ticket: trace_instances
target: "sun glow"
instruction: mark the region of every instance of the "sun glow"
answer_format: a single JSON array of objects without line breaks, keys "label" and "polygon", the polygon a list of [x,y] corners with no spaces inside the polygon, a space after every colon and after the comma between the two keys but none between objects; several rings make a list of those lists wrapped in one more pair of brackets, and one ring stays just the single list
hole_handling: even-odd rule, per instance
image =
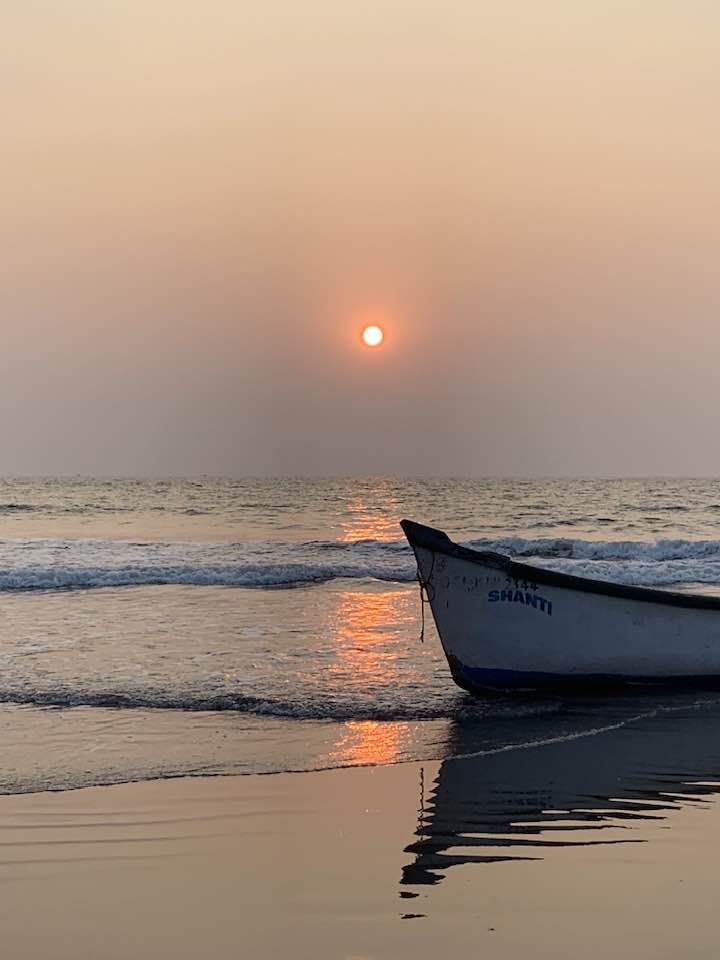
[{"label": "sun glow", "polygon": [[379,347],[382,343],[384,339],[384,332],[378,325],[370,325],[365,327],[362,333],[362,339],[365,345],[369,347]]}]

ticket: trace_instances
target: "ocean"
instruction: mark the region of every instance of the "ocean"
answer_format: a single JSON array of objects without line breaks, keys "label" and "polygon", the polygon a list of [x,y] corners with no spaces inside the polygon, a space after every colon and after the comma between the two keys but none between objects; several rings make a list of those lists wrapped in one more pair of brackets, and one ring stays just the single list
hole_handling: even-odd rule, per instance
[{"label": "ocean", "polygon": [[397,524],[403,516],[440,527],[462,543],[498,550],[552,568],[608,580],[720,593],[720,480],[610,480],[228,479],[204,477],[166,480],[61,478],[0,479],[0,723],[3,735],[0,793],[18,793],[179,776],[286,772],[431,759],[520,749],[527,745],[588,736],[640,716],[708,701],[701,693],[583,699],[495,697],[475,700],[453,685],[431,623],[420,643],[420,605],[413,558]]}]

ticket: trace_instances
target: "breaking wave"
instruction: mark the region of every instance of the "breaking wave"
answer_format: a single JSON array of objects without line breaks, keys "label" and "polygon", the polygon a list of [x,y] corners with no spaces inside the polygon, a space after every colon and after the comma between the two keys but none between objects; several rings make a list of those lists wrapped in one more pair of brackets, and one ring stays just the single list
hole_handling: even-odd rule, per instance
[{"label": "breaking wave", "polygon": [[594,541],[566,538],[551,538],[529,539],[513,538],[471,541],[468,545],[480,550],[494,550],[533,565],[581,576],[627,584],[662,587],[683,584],[720,585],[720,540],[695,540],[665,539],[652,542],[632,541]]},{"label": "breaking wave", "polygon": [[[355,540],[298,542],[254,541],[230,543],[168,543],[148,541],[58,540],[0,541],[0,591],[62,590],[170,585],[206,587],[269,588],[301,587],[341,579],[370,579],[392,583],[413,582],[416,570],[412,552],[404,541]],[[479,550],[492,550],[538,566],[608,581],[653,586],[697,583],[720,586],[720,540],[596,541],[566,538],[510,538],[469,540],[468,545]]]},{"label": "breaking wave", "polygon": [[689,540],[663,539],[651,542],[623,540],[617,541],[594,541],[566,538],[550,538],[528,539],[512,537],[493,540],[486,539],[471,541],[467,544],[477,549],[490,549],[509,554],[519,558],[560,558],[591,561],[652,561],[656,562],[682,560],[715,559],[720,561],[720,540]]},{"label": "breaking wave", "polygon": [[336,579],[373,579],[390,582],[406,582],[414,579],[414,569],[387,569],[379,565],[355,566],[283,563],[277,564],[244,564],[216,566],[91,567],[84,568],[56,566],[40,568],[34,567],[0,571],[0,591],[61,590],[169,585],[192,586],[289,588],[327,582]]}]

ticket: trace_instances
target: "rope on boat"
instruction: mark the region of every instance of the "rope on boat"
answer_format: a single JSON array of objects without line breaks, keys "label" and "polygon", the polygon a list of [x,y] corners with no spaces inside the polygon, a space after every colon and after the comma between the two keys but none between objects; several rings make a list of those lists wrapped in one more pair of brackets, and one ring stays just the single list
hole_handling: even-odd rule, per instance
[{"label": "rope on boat", "polygon": [[425,630],[425,604],[429,605],[434,597],[434,589],[432,583],[432,578],[435,562],[435,553],[432,553],[432,560],[429,574],[427,579],[423,577],[419,563],[417,564],[416,577],[418,581],[420,590],[421,624],[420,642],[424,644]]}]

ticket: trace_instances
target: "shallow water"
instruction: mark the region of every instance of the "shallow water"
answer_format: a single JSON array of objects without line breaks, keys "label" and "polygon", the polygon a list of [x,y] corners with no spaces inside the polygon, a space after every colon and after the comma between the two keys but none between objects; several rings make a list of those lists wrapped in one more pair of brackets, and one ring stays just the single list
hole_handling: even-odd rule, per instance
[{"label": "shallow water", "polygon": [[[456,539],[501,550],[544,565],[609,579],[715,592],[720,588],[720,483],[716,481],[617,481],[221,480],[204,478],[188,480],[0,480],[0,718],[5,733],[0,792],[16,792],[145,778],[210,773],[273,772],[448,757],[460,751],[471,752],[583,733],[638,714],[636,699],[593,700],[577,704],[556,698],[475,700],[453,686],[431,624],[422,645],[414,563],[396,524],[403,515],[445,528]],[[684,694],[686,707],[703,694]],[[640,710],[664,708],[664,699]]]}]

